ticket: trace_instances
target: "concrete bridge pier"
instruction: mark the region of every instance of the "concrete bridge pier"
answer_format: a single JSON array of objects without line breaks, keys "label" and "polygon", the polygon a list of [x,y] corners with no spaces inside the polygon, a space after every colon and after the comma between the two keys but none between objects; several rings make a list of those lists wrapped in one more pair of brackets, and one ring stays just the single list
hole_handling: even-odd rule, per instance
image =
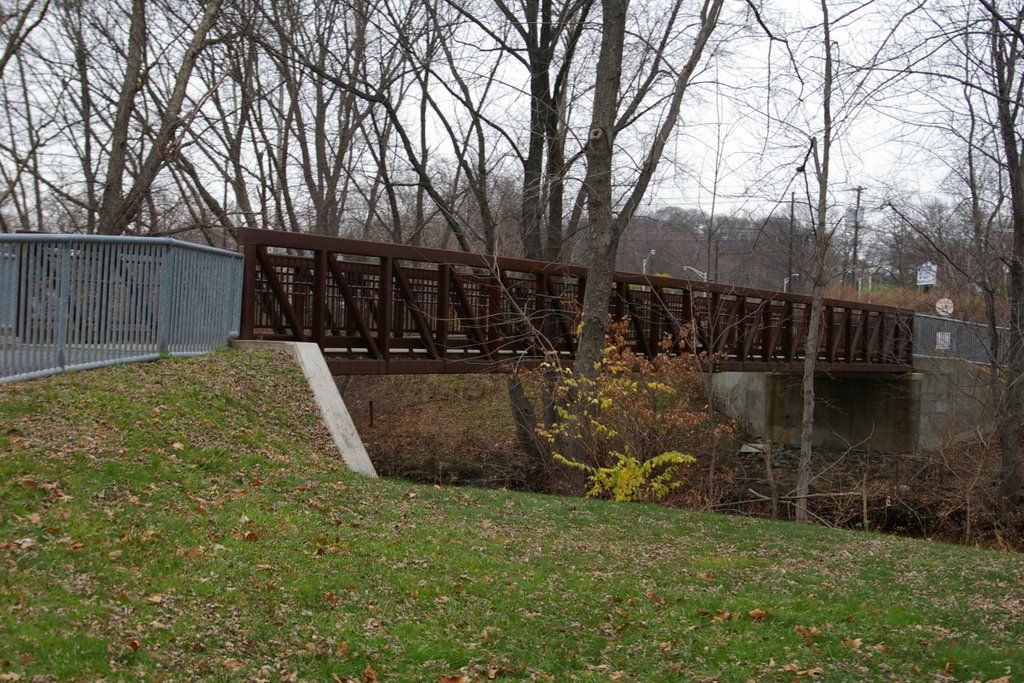
[{"label": "concrete bridge pier", "polygon": [[[931,449],[973,434],[976,426],[988,424],[994,412],[990,405],[989,373],[987,368],[955,359],[915,358],[915,372],[902,374],[845,373],[819,374],[815,379],[816,408],[813,441],[815,447],[834,449],[854,448],[879,452],[908,452]],[[720,372],[712,376],[712,391],[719,409],[742,424],[749,432],[782,445],[799,446],[802,412],[801,377],[799,373]]]}]

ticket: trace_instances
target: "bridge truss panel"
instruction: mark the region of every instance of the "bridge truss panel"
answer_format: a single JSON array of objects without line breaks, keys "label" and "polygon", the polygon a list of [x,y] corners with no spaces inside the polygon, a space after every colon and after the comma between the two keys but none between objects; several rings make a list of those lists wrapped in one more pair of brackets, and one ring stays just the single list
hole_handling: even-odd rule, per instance
[{"label": "bridge truss panel", "polygon": [[[335,374],[503,372],[557,358],[567,365],[573,359],[587,272],[579,266],[301,234],[245,229],[237,235],[246,255],[241,337],[247,339],[314,341],[321,345]],[[617,273],[608,313],[625,324],[625,341],[648,358],[662,352],[699,354],[709,368],[721,371],[799,371],[803,365],[810,301],[807,296],[630,273]],[[903,309],[826,299],[823,314],[823,333],[818,352],[818,369],[827,372],[906,372],[912,368],[913,314]]]}]

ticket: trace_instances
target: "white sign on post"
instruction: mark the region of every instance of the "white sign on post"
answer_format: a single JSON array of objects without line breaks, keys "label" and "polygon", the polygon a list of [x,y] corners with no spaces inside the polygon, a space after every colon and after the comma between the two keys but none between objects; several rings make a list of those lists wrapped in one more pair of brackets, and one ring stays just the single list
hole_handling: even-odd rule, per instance
[{"label": "white sign on post", "polygon": [[936,332],[935,351],[950,351],[952,347],[952,332]]},{"label": "white sign on post", "polygon": [[930,262],[926,262],[920,265],[917,272],[917,285],[922,286],[935,285],[937,281],[937,264]]}]

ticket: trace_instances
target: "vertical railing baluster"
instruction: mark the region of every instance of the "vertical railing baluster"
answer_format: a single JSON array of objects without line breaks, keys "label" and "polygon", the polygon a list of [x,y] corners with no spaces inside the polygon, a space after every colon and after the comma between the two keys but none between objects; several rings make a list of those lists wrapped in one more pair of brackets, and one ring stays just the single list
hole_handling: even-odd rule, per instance
[{"label": "vertical railing baluster", "polygon": [[174,297],[174,251],[171,245],[164,245],[162,250],[163,254],[162,259],[159,284],[157,335],[157,353],[166,354],[169,348],[169,337],[171,329],[171,309]]},{"label": "vertical railing baluster", "polygon": [[649,320],[648,339],[648,349],[651,355],[651,360],[659,353],[661,341],[661,311],[659,303],[661,298],[660,288],[652,285],[650,288],[649,308],[648,313]]},{"label": "vertical railing baluster", "polygon": [[380,258],[380,273],[378,287],[378,306],[377,311],[378,341],[378,347],[383,359],[387,361],[390,357],[390,349],[393,302],[393,258],[385,256]]},{"label": "vertical railing baluster", "polygon": [[56,345],[57,367],[63,370],[66,365],[67,346],[68,340],[67,334],[70,304],[70,273],[71,243],[65,242],[60,245],[60,266],[58,283]]},{"label": "vertical railing baluster", "polygon": [[325,345],[326,331],[326,281],[328,252],[324,249],[315,251],[315,261],[313,274],[314,280],[312,294],[312,338],[322,349]]},{"label": "vertical railing baluster", "polygon": [[436,341],[439,355],[443,358],[447,356],[448,335],[450,327],[450,298],[451,266],[447,264],[440,264],[438,268],[438,291],[436,327]]}]

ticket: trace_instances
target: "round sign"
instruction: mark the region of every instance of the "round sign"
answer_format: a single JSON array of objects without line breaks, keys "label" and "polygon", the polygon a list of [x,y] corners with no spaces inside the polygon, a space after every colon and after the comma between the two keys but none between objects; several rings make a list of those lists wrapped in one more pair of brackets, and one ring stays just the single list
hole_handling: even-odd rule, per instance
[{"label": "round sign", "polygon": [[952,314],[954,310],[954,304],[949,298],[942,298],[935,303],[935,308],[938,313],[943,316],[948,316]]}]

